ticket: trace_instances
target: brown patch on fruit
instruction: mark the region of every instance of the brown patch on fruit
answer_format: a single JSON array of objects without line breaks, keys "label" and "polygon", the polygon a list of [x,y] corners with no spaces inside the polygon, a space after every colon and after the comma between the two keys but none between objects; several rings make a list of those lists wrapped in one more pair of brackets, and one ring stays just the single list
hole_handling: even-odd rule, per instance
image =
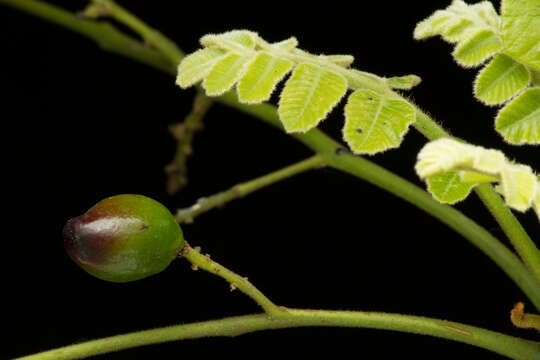
[{"label": "brown patch on fruit", "polygon": [[114,241],[114,236],[105,232],[93,231],[89,224],[88,219],[81,216],[72,219],[67,222],[63,230],[64,247],[69,256],[76,262],[82,264],[91,264],[98,265],[105,264]]}]

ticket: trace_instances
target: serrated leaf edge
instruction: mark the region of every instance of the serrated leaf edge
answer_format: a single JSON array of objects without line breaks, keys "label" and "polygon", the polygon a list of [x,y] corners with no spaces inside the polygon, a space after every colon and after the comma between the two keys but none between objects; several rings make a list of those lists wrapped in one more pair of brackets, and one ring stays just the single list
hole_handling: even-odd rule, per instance
[{"label": "serrated leaf edge", "polygon": [[[526,88],[512,98],[512,100],[507,102],[504,107],[499,110],[495,119],[495,129],[498,134],[500,134],[504,141],[509,144],[514,145],[540,145],[540,140],[536,141],[527,141],[525,140],[517,142],[510,141],[498,128],[498,124],[501,114],[508,110],[508,107],[513,105],[516,101],[528,91],[536,91],[540,90],[540,87],[530,87]],[[535,110],[540,112],[540,110]],[[538,131],[540,132],[540,128]]]},{"label": "serrated leaf edge", "polygon": [[[291,75],[287,81],[283,90],[280,95],[280,97],[278,109],[278,113],[281,121],[284,126],[286,132],[291,133],[304,133],[310,130],[318,125],[322,121],[326,118],[332,109],[335,108],[345,95],[348,87],[347,80],[341,75],[325,69],[316,65],[305,63],[307,64],[300,64],[294,68]],[[283,94],[285,93],[287,86],[291,80],[295,75],[304,66],[310,66],[315,67],[319,70],[323,72],[327,72],[337,76],[341,78],[345,84],[345,89],[340,97],[330,106],[326,109],[323,116],[316,120],[316,123],[312,125],[305,128],[296,128],[292,129],[283,121],[281,112],[282,108]],[[319,82],[320,78],[316,80]],[[310,97],[314,94],[312,89],[312,95]],[[322,73],[320,76],[322,77]],[[306,103],[310,101],[310,99]]]},{"label": "serrated leaf edge", "polygon": [[[471,184],[468,189],[466,193],[461,197],[453,201],[449,201],[445,200],[441,197],[437,193],[433,191],[434,187],[432,182],[429,181],[433,178],[432,177],[426,178],[427,188],[429,193],[437,200],[441,203],[452,205],[462,201],[465,200],[477,184]],[[460,174],[456,171],[456,177],[460,178]]]},{"label": "serrated leaf edge", "polygon": [[[303,63],[319,66],[325,70],[338,76],[343,79],[346,85],[345,91],[341,98],[346,94],[348,87],[354,90],[363,88],[372,89],[382,95],[392,94],[392,88],[407,90],[420,83],[421,79],[415,75],[409,75],[402,77],[394,77],[389,80],[372,74],[349,68],[354,59],[351,55],[314,55],[297,48],[298,42],[294,36],[278,43],[268,43],[255,32],[247,30],[234,30],[219,34],[208,34],[200,38],[200,42],[203,48],[219,48],[225,51],[224,58],[231,54],[235,54],[239,56],[251,56],[250,60],[245,63],[240,74],[231,86],[221,91],[205,92],[210,96],[218,96],[234,87],[238,90],[238,86],[251,62],[255,60],[256,54],[262,51],[266,51],[271,55],[283,60],[293,61],[292,72]],[[203,76],[203,89],[207,91],[206,79],[212,72],[221,59]],[[247,41],[235,41],[235,35],[251,38],[254,45]],[[323,119],[317,120],[317,124],[326,118],[328,114],[339,102],[339,100],[325,112]],[[247,100],[243,103],[259,103],[258,99],[252,102]],[[310,130],[301,128],[297,132],[304,132]],[[404,82],[399,80],[408,80]]]},{"label": "serrated leaf edge", "polygon": [[[498,54],[492,58],[488,64],[487,64],[480,70],[475,78],[473,86],[473,92],[476,99],[488,106],[496,106],[504,104],[510,101],[519,95],[523,90],[527,88],[530,83],[531,79],[531,73],[530,69],[526,66],[514,60],[515,65],[522,66],[525,68],[529,75],[529,79],[527,83],[525,83],[523,87],[519,88],[514,94],[503,100],[496,102],[488,102],[484,99],[479,96],[477,90],[478,84],[485,71],[487,71],[488,67],[497,59],[497,56],[509,56],[505,54]],[[507,70],[504,74],[500,75],[499,78],[504,76],[511,70]]]},{"label": "serrated leaf edge", "polygon": [[350,99],[355,93],[360,92],[372,92],[375,96],[383,97],[375,92],[366,89],[362,89],[356,91],[349,95],[344,111],[345,123],[342,129],[342,136],[354,154],[359,155],[372,155],[382,153],[392,149],[398,148],[400,146],[409,130],[410,130],[411,124],[415,123],[417,114],[413,106],[408,102],[405,99],[388,97],[384,98],[385,101],[396,100],[400,101],[410,106],[413,114],[413,118],[406,124],[406,128],[400,135],[400,142],[394,146],[389,146],[383,149],[379,149],[372,151],[355,151],[348,141],[345,136],[345,132],[348,122],[350,121],[347,116],[347,110],[349,103]]},{"label": "serrated leaf edge", "polygon": [[[468,37],[460,42],[455,48],[452,53],[454,60],[460,65],[465,68],[472,68],[477,67],[481,65],[503,50],[503,46],[502,41],[499,35],[490,29],[483,29],[473,33]],[[499,40],[499,47],[495,49],[491,49],[490,51],[485,53],[481,59],[474,61],[470,60],[466,61],[460,59],[458,54],[476,38],[482,34],[486,34],[490,33]],[[483,43],[474,47],[477,48],[484,45]],[[486,41],[489,37],[485,39]]]}]

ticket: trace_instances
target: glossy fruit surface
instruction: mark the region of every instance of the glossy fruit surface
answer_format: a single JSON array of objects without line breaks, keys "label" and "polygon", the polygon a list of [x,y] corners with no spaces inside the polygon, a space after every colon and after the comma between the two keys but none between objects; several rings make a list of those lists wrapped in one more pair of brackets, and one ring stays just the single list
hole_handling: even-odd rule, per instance
[{"label": "glossy fruit surface", "polygon": [[89,273],[101,279],[114,282],[127,282],[141,279],[160,272],[166,268],[182,249],[184,245],[183,235],[181,229],[168,209],[158,202],[150,198],[140,195],[125,194],[109,197],[99,202],[83,214],[68,221],[63,229],[64,246],[69,256],[81,267]]}]

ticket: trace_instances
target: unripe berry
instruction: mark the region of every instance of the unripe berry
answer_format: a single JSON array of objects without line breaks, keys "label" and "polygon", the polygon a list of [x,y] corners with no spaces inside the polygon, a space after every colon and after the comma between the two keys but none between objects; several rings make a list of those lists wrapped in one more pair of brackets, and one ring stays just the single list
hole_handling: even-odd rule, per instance
[{"label": "unripe berry", "polygon": [[127,282],[141,279],[160,272],[165,269],[184,247],[184,241],[182,231],[172,215],[161,203],[141,195],[124,194],[107,198],[99,202],[82,215],[69,220],[63,229],[64,246],[69,256],[81,267],[89,273],[101,279],[114,282]]}]

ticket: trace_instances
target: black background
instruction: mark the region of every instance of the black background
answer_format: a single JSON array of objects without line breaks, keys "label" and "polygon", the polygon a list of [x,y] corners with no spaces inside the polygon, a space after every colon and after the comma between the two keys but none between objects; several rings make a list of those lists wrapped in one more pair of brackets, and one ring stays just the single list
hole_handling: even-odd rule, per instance
[{"label": "black background", "polygon": [[[307,157],[311,152],[293,139],[255,119],[216,104],[205,119],[205,131],[197,135],[189,165],[189,184],[179,195],[167,196],[163,168],[171,160],[175,144],[166,127],[181,120],[190,110],[194,90],[180,90],[169,75],[98,49],[94,43],[69,31],[11,9],[0,7],[0,77],[4,91],[1,102],[4,192],[3,239],[3,328],[9,331],[0,351],[9,358],[86,340],[136,330],[258,312],[257,306],[238,291],[230,293],[227,283],[211,274],[191,271],[186,261],[176,261],[163,273],[138,282],[123,284],[107,283],[87,275],[68,259],[63,249],[61,231],[66,219],[81,214],[100,199],[119,193],[139,193],[155,198],[172,210],[192,204],[198,197],[212,194]],[[205,214],[183,228],[186,239],[211,254],[213,259],[247,277],[276,303],[292,307],[393,312],[442,318],[532,338],[536,334],[512,328],[508,310],[525,296],[500,269],[463,238],[413,206],[365,182],[328,168],[296,176]],[[509,147],[492,128],[497,109],[484,106],[472,98],[472,81],[477,71],[459,68],[450,57],[451,46],[439,39],[416,43],[411,37],[415,23],[450,2],[359,2],[356,9],[350,3],[314,4],[259,2],[245,5],[226,3],[126,2],[121,3],[175,41],[186,52],[197,50],[200,35],[243,27],[258,32],[269,41],[278,41],[295,34],[302,48],[314,53],[343,53],[355,55],[355,67],[384,76],[418,74],[425,80],[411,93],[416,102],[456,135],[480,145],[501,149],[517,160],[539,168],[536,149]],[[259,332],[235,338],[199,339],[138,348],[100,356],[95,359],[174,359],[189,353],[249,356],[278,353],[308,356],[329,352],[368,359],[411,357],[418,359],[504,358],[482,349],[430,337],[363,329],[312,328]],[[401,148],[370,158],[423,187],[413,170],[416,155],[426,140],[411,129]],[[497,237],[504,240],[504,235],[474,195],[457,207],[489,229]],[[342,102],[320,128],[339,140],[343,121]],[[537,239],[539,226],[532,212],[517,215]],[[85,1],[54,2],[73,11],[83,9]]]}]

